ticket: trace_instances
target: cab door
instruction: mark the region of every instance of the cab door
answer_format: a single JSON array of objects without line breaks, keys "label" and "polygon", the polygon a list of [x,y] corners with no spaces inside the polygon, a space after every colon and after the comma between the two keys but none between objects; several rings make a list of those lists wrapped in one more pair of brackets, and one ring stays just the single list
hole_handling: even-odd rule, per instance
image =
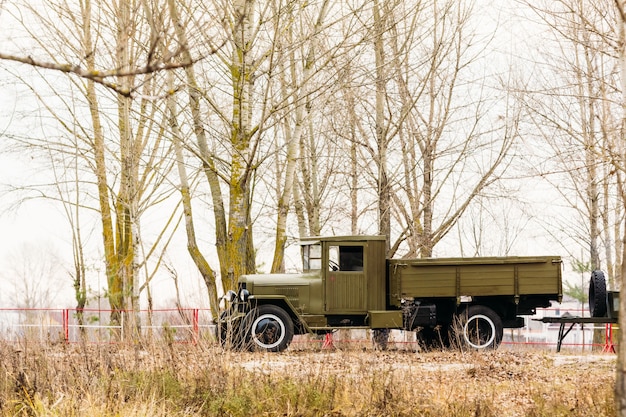
[{"label": "cab door", "polygon": [[367,312],[367,289],[365,253],[365,243],[341,243],[329,242],[326,252],[328,258],[325,285],[325,313],[330,314],[362,314]]}]

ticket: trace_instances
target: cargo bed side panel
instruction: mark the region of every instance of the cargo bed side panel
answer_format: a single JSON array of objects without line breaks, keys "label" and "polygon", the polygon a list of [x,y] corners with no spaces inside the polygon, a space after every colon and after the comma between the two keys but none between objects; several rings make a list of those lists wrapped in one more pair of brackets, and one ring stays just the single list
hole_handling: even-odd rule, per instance
[{"label": "cargo bed side panel", "polygon": [[559,294],[561,282],[561,268],[560,264],[552,264],[551,260],[541,264],[529,264],[521,265],[519,269],[519,294]]},{"label": "cargo bed side panel", "polygon": [[467,296],[488,296],[511,295],[515,293],[514,265],[495,264],[493,265],[477,265],[459,266],[460,280],[460,295]]},{"label": "cargo bed side panel", "polygon": [[391,267],[392,271],[395,269],[396,278],[398,283],[398,293],[401,298],[414,297],[456,297],[456,267],[452,266],[432,265],[434,266],[408,264],[397,268]]},{"label": "cargo bed side panel", "polygon": [[506,296],[539,294],[546,295],[560,295],[561,277],[561,266],[557,257],[510,257],[508,258],[464,258],[393,260],[388,260],[388,268],[390,292],[390,304],[397,304],[398,298],[424,298],[474,296]]}]

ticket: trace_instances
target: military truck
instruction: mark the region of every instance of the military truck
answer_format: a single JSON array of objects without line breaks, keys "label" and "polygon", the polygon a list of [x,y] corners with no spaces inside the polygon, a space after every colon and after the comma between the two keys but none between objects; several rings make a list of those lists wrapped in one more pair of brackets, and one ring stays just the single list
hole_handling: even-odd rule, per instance
[{"label": "military truck", "polygon": [[287,349],[295,335],[311,333],[321,335],[340,329],[372,329],[382,347],[386,344],[383,337],[391,329],[415,331],[423,347],[459,345],[478,350],[497,348],[502,340],[504,328],[519,328],[524,326],[523,315],[534,315],[537,307],[549,307],[552,301],[560,302],[562,298],[562,261],[559,256],[450,258],[386,259],[386,244],[384,236],[335,236],[307,238],[301,242],[303,272],[299,274],[257,274],[240,276],[236,290],[225,294],[226,306],[216,326],[216,336],[224,347],[278,352]]}]

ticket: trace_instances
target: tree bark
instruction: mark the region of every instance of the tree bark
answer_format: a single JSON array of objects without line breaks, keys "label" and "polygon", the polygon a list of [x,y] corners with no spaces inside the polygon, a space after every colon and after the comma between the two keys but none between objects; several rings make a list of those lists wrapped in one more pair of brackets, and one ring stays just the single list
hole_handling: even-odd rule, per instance
[{"label": "tree bark", "polygon": [[[316,58],[316,49],[317,37],[322,28],[329,3],[329,0],[325,0],[322,4],[311,36],[309,40],[310,46],[302,70],[302,84],[298,86],[293,86],[296,91],[291,98],[295,106],[295,124],[293,132],[286,126],[287,149],[285,175],[283,191],[279,198],[277,210],[277,223],[274,255],[271,272],[284,272],[284,252],[287,239],[286,232],[287,218],[294,188],[295,178],[298,159],[299,144],[305,124],[309,116],[308,109],[310,102],[308,96],[308,84]],[[297,59],[292,50],[290,61],[292,82],[296,84],[297,70],[296,65]],[[287,98],[287,92],[283,90],[283,97]],[[282,82],[284,88],[287,82]]]},{"label": "tree bark", "polygon": [[378,233],[383,236],[386,236],[386,252],[389,256],[391,241],[391,194],[389,180],[387,170],[387,136],[385,126],[385,109],[386,79],[384,46],[385,20],[390,17],[381,14],[381,10],[378,0],[374,0],[373,4],[374,36],[375,70],[376,71],[375,80],[376,89],[375,98],[375,130],[377,149],[377,162],[378,176],[377,180],[378,190]]},{"label": "tree bark", "polygon": [[235,0],[233,4],[234,20],[232,61],[230,61],[232,90],[232,108],[230,132],[231,151],[229,186],[229,218],[227,228],[226,253],[228,264],[228,276],[225,287],[232,290],[235,286],[240,275],[255,272],[255,260],[250,208],[253,173],[253,160],[255,151],[251,146],[252,134],[252,116],[251,97],[255,68],[249,57],[250,50],[255,0]]},{"label": "tree bark", "polygon": [[[177,166],[180,182],[180,189],[187,240],[187,246],[188,252],[199,271],[207,287],[212,317],[215,322],[219,315],[219,303],[215,272],[198,247],[192,211],[191,194],[181,140],[181,134],[176,116],[178,115],[175,95],[169,95],[167,104],[169,120],[169,124],[172,131],[172,139],[174,146]],[[171,90],[173,87],[173,74],[168,75]]]},{"label": "tree bark", "polygon": [[[119,268],[118,257],[116,252],[115,231],[111,207],[107,174],[105,137],[103,130],[94,80],[87,80],[85,93],[88,103],[93,133],[93,144],[95,172],[97,185],[105,264],[109,303],[112,311],[111,318],[113,324],[120,324],[120,311],[124,308],[122,296],[122,284],[118,274]],[[91,70],[95,70],[95,59],[94,48],[91,36],[91,1],[87,0],[82,11],[83,40],[87,66]]]},{"label": "tree bark", "polygon": [[[626,127],[626,6],[625,0],[614,0],[618,11],[618,16],[619,50],[619,60],[620,78],[622,94],[622,109],[621,142],[625,141]],[[621,417],[626,417],[626,331],[619,331],[619,348],[617,354],[615,397],[617,415]],[[626,262],[622,262],[621,268],[620,297],[619,317],[623,318],[626,317],[626,297],[623,290],[626,289]],[[622,260],[626,260],[626,224],[623,233],[622,247],[623,251],[622,256]],[[624,184],[621,184],[621,196],[625,207],[626,205],[626,190],[624,190]],[[626,154],[623,144],[619,147],[624,153],[620,155],[622,164],[626,161]]]},{"label": "tree bark", "polygon": [[[187,66],[185,70],[187,82],[187,89],[189,100],[189,108],[192,114],[193,128],[197,143],[203,170],[210,188],[213,207],[213,213],[215,224],[215,241],[220,267],[220,274],[223,280],[228,274],[228,257],[226,244],[227,238],[226,214],[220,181],[212,154],[210,153],[206,136],[203,118],[201,112],[201,90],[198,84],[193,66]],[[180,45],[184,46],[182,56],[185,61],[192,62],[191,54],[186,46],[188,45],[183,23],[180,18],[176,0],[168,0],[168,8],[175,30],[177,39]],[[215,275],[211,279],[211,274],[207,269],[205,274],[201,272],[210,293],[213,286],[217,287]],[[206,269],[200,257],[192,255],[199,263],[198,268]],[[222,281],[222,290],[224,290],[224,281]]]}]

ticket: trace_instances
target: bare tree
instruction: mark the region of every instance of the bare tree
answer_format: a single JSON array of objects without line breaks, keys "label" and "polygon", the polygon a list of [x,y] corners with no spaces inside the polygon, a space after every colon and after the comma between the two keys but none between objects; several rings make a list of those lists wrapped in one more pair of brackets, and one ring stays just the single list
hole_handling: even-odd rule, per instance
[{"label": "bare tree", "polygon": [[[292,195],[294,190],[297,164],[300,149],[299,144],[305,128],[308,122],[308,110],[311,106],[311,98],[309,97],[310,81],[316,60],[318,36],[322,29],[329,6],[329,0],[324,0],[321,5],[311,33],[308,37],[308,51],[302,52],[302,70],[296,68],[299,61],[293,48],[288,60],[290,71],[281,71],[282,76],[281,85],[281,95],[287,100],[292,100],[295,114],[293,129],[288,123],[289,117],[284,118],[284,130],[286,146],[284,181],[284,185],[279,192],[274,255],[271,272],[284,272],[284,252],[287,239],[286,229],[287,225],[287,217],[291,204]],[[289,36],[289,43],[297,42],[293,37],[291,25],[286,29]],[[301,73],[301,81],[299,84],[296,78],[298,73]],[[287,80],[286,74],[289,74],[290,81]],[[281,32],[281,27],[275,29]],[[289,22],[293,18],[286,18]]]},{"label": "bare tree", "polygon": [[[301,220],[306,210],[309,214],[322,207],[310,199],[309,189],[320,187],[320,181],[304,178],[311,173],[299,169],[308,161],[315,160],[316,154],[309,149],[313,142],[323,142],[313,131],[318,129],[310,114],[331,86],[332,70],[321,76],[321,70],[328,67],[341,48],[333,49],[320,47],[328,38],[321,33],[329,30],[325,22],[331,2],[295,7],[293,3],[278,1],[262,4],[255,1],[237,1],[230,7],[205,8],[207,16],[219,15],[226,24],[220,36],[227,41],[225,48],[202,63],[204,70],[202,74],[196,73],[197,66],[185,69],[189,100],[188,113],[194,127],[195,146],[188,140],[183,141],[185,147],[199,157],[209,186],[215,226],[215,240],[224,290],[232,288],[238,276],[256,270],[256,254],[253,243],[253,232],[256,218],[272,218],[276,225],[273,270],[282,270],[289,214],[292,204],[298,205]],[[188,42],[190,30],[196,23],[186,25],[176,24],[178,43]],[[178,15],[181,22],[194,22],[190,11],[177,5],[181,9]],[[318,215],[308,215],[310,224],[317,222]],[[275,203],[268,195],[268,191],[277,194]],[[258,226],[269,234],[269,228]],[[314,225],[310,230],[314,231],[320,228]]]},{"label": "bare tree", "polygon": [[[33,56],[32,52],[24,52],[20,51],[13,53],[6,51],[0,51],[0,60],[15,62],[42,69],[56,71],[76,76],[83,79],[92,81],[107,88],[124,97],[140,94],[139,85],[126,85],[118,82],[121,77],[134,77],[192,66],[194,62],[181,59],[182,55],[189,56],[185,51],[186,45],[181,45],[178,49],[161,54],[157,54],[158,45],[157,41],[162,34],[157,33],[150,44],[146,45],[148,49],[143,63],[134,62],[122,67],[98,67],[89,61],[90,55],[69,57],[73,59],[63,60],[64,56],[41,57]],[[11,15],[33,39],[38,39],[37,26],[32,27],[28,21],[20,11],[20,4],[16,4],[11,7],[4,8],[4,12]],[[93,7],[99,8],[99,1],[86,0],[80,3],[80,7],[83,13],[90,15]],[[140,1],[146,11],[153,7],[158,10],[159,6],[155,3],[151,5],[145,0]],[[50,3],[50,8],[62,12],[65,5],[61,4]],[[26,8],[37,13],[41,19],[43,14],[35,11],[35,9],[25,4]],[[0,4],[0,10],[3,10],[3,4]]]},{"label": "bare tree", "polygon": [[[550,145],[551,158],[536,168],[547,178],[551,178],[554,187],[578,214],[579,221],[573,224],[570,219],[563,226],[564,234],[574,235],[577,241],[585,242],[588,259],[578,259],[578,263],[594,269],[606,268],[610,281],[619,285],[623,278],[624,201],[623,182],[624,157],[623,144],[623,121],[616,117],[624,103],[623,42],[623,3],[615,1],[616,8],[605,2],[569,0],[555,2],[526,2],[528,6],[549,29],[553,37],[553,44],[542,38],[541,50],[545,55],[537,54],[550,64],[544,65],[545,73],[537,71],[527,87],[532,93],[525,95],[526,105],[535,130],[539,133],[540,149]],[[619,415],[626,415],[623,362],[620,357],[617,370],[616,402]],[[617,85],[617,76],[621,71],[622,85]],[[597,332],[593,339],[601,340],[604,335]],[[619,24],[619,36],[615,31],[615,19]],[[622,302],[621,311],[625,311],[626,305]]]},{"label": "bare tree", "polygon": [[[169,143],[163,141],[162,127],[165,120],[159,107],[158,92],[167,89],[154,72],[139,73],[135,70],[139,61],[154,62],[161,59],[153,39],[167,36],[168,31],[157,4],[141,3],[141,7],[131,8],[128,2],[122,2],[112,8],[103,2],[87,1],[74,7],[61,3],[46,3],[47,10],[25,9],[38,24],[37,28],[26,27],[40,47],[41,53],[58,60],[77,60],[91,73],[97,73],[98,63],[115,69],[116,85],[126,91],[141,91],[140,99],[136,100],[132,95],[116,94],[111,100],[110,91],[100,90],[98,81],[91,78],[69,78],[68,82],[47,83],[46,87],[57,94],[61,106],[48,100],[33,85],[31,90],[60,127],[57,140],[53,141],[49,135],[43,138],[27,138],[22,144],[33,149],[44,149],[51,158],[79,165],[80,189],[87,198],[80,202],[63,200],[77,209],[99,212],[102,231],[102,244],[106,266],[109,302],[113,311],[111,320],[118,322],[123,311],[139,309],[139,293],[145,289],[158,266],[158,260],[150,267],[150,259],[157,258],[166,249],[176,224],[172,216],[166,218],[161,232],[148,244],[142,239],[140,221],[142,213],[166,199],[173,191],[164,181],[173,164],[162,156],[168,154]],[[55,182],[71,179],[56,177]],[[46,42],[56,38],[60,42]]]},{"label": "bare tree", "polygon": [[[626,168],[626,152],[623,144],[626,122],[626,3],[620,0],[616,0],[615,3],[618,14],[619,53],[618,58],[618,65],[620,76],[620,83],[622,98],[621,102],[622,108],[622,121],[620,125],[620,144],[616,147],[622,152],[618,154],[619,167]],[[626,416],[626,349],[620,349],[618,352],[618,360],[616,370],[616,382],[615,391],[617,415],[622,417]],[[621,276],[620,288],[626,288],[626,262],[622,262],[626,259],[626,224],[625,222],[622,245],[624,252],[622,257]],[[620,301],[619,312],[621,317],[626,317],[626,297],[621,296]],[[624,205],[626,205],[626,192],[623,181],[620,186],[622,200]],[[626,332],[621,331],[619,342],[620,346],[626,346]]]},{"label": "bare tree", "polygon": [[[519,112],[503,94],[496,96],[485,81],[475,79],[473,69],[481,64],[482,53],[490,41],[471,32],[472,2],[455,2],[410,4],[402,2],[371,3],[371,24],[368,28],[368,39],[373,47],[370,55],[363,57],[377,63],[372,67],[364,64],[362,79],[373,85],[368,96],[365,82],[355,88],[353,96],[370,99],[355,101],[355,114],[367,116],[347,118],[354,121],[358,134],[343,136],[357,141],[361,160],[360,172],[368,172],[370,181],[361,180],[361,189],[373,188],[378,191],[374,200],[377,211],[379,233],[390,234],[390,256],[400,250],[407,256],[431,256],[434,246],[445,237],[474,200],[496,181],[507,168],[510,159],[508,153],[518,134],[517,127]],[[502,113],[495,114],[489,110],[495,102],[504,103]],[[484,156],[480,164],[475,157],[479,151]],[[366,199],[361,198],[361,205],[366,207]]]},{"label": "bare tree", "polygon": [[[606,19],[608,7],[604,11],[579,1],[552,2],[543,9],[539,3],[529,4],[555,34],[555,47],[547,49],[545,61],[550,63],[544,66],[547,75],[530,81],[529,88],[535,92],[527,95],[525,106],[533,123],[532,128],[541,134],[540,141],[551,148],[553,166],[541,165],[532,168],[536,174],[553,178],[554,187],[572,207],[579,211],[584,225],[576,239],[587,242],[589,259],[592,270],[606,266],[613,281],[616,236],[612,236],[613,230],[612,222],[619,224],[623,222],[621,204],[614,199],[616,184],[611,153],[615,140],[617,122],[610,92],[616,87],[609,84],[614,78],[615,64],[610,52],[611,45],[604,42],[609,39],[606,34],[610,27]],[[571,231],[575,230],[569,220],[565,227]],[[557,173],[537,172],[538,168]],[[546,41],[542,47],[549,45]]]}]

